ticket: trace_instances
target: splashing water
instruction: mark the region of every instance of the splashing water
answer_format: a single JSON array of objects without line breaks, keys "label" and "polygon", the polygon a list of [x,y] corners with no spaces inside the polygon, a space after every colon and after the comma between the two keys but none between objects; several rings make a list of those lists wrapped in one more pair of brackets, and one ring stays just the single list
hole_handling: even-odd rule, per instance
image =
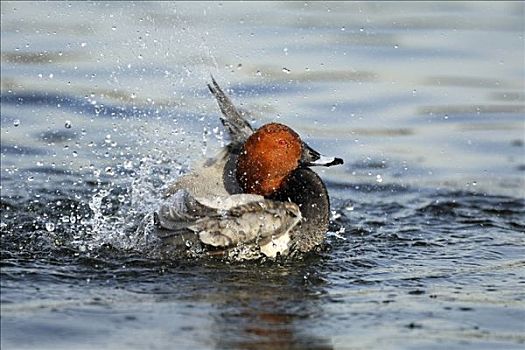
[{"label": "splashing water", "polygon": [[[320,348],[396,348],[509,348],[522,349],[525,339],[523,303],[524,229],[523,91],[519,73],[523,71],[523,4],[511,2],[423,3],[413,7],[387,2],[366,6],[361,3],[277,3],[272,7],[234,2],[202,3],[135,2],[121,9],[104,3],[4,2],[2,8],[2,106],[0,227],[2,270],[2,348],[76,348],[80,343],[92,348],[121,348],[124,338],[127,348]],[[327,250],[298,261],[267,264],[157,258],[151,248],[151,214],[163,194],[163,187],[204,154],[212,157],[215,144],[224,144],[218,109],[205,86],[211,73],[233,92],[232,99],[255,114],[257,123],[279,120],[296,128],[314,147],[347,160],[345,166],[319,172],[327,185],[333,210]]]},{"label": "splashing water", "polygon": [[106,245],[122,250],[132,250],[144,252],[154,243],[151,233],[153,222],[152,214],[157,208],[159,201],[167,185],[178,177],[181,173],[182,166],[176,163],[172,164],[175,171],[173,175],[162,163],[159,159],[152,157],[143,157],[138,168],[133,174],[131,182],[126,186],[116,182],[97,188],[88,203],[91,214],[89,218],[83,221],[81,225],[69,228],[77,231],[71,244],[82,252],[95,251]]}]

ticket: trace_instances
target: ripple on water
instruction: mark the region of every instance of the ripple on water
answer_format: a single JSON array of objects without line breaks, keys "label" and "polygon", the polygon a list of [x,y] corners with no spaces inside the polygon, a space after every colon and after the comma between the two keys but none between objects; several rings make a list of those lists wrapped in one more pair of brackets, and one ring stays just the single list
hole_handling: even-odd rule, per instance
[{"label": "ripple on water", "polygon": [[[2,163],[0,209],[2,328],[2,348],[74,348],[81,344],[94,348],[214,348],[479,348],[522,348],[525,343],[523,295],[525,261],[522,141],[524,101],[521,89],[522,3],[449,2],[402,5],[392,3],[288,2],[269,7],[234,2],[183,4],[140,2],[118,7],[105,3],[6,2],[2,4]],[[162,186],[187,168],[182,166],[214,141],[223,142],[216,106],[205,87],[211,69],[231,84],[234,99],[263,116],[259,122],[278,119],[292,126],[327,153],[345,158],[345,167],[318,172],[327,180],[333,210],[328,244],[318,252],[293,261],[236,262],[159,256],[135,234],[143,216],[156,207]],[[509,195],[478,195],[458,188]]]}]

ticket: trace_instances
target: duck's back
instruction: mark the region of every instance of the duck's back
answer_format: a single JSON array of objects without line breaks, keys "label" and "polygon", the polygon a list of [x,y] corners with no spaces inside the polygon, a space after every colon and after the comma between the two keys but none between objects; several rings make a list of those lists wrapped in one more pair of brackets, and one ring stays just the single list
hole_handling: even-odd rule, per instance
[{"label": "duck's back", "polygon": [[242,192],[237,183],[234,170],[235,162],[237,155],[225,148],[214,158],[208,159],[189,173],[182,176],[173,183],[169,185],[166,195],[171,196],[181,189],[185,189],[194,197],[205,198],[226,197],[232,194],[237,194]]}]

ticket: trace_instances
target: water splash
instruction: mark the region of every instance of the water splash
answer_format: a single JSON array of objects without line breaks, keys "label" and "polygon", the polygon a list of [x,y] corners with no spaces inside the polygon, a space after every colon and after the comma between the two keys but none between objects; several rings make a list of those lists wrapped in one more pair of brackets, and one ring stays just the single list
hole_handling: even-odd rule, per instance
[{"label": "water splash", "polygon": [[[82,227],[78,230],[71,244],[82,252],[94,251],[104,246],[108,245],[120,250],[130,250],[145,251],[152,246],[155,241],[152,234],[153,228],[153,212],[157,210],[159,200],[165,191],[166,185],[175,180],[182,172],[182,166],[175,163],[168,169],[159,159],[152,157],[143,157],[130,182],[124,183],[114,182],[104,185],[100,183],[89,201],[88,205],[91,213],[90,217],[82,222]],[[175,169],[174,173],[170,169]]]}]

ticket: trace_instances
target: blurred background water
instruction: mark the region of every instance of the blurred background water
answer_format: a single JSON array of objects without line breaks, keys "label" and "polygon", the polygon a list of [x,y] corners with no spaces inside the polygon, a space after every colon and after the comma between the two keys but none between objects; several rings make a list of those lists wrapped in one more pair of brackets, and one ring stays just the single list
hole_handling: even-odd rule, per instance
[{"label": "blurred background water", "polygon": [[[266,2],[5,2],[1,2],[1,309],[1,349],[138,348],[313,348],[318,349],[419,348],[523,348],[525,341],[525,217],[525,165],[524,6],[522,2]],[[249,263],[164,260],[146,255],[133,231],[143,215],[155,209],[162,185],[188,170],[196,160],[212,156],[227,140],[218,119],[218,109],[206,86],[212,73],[237,104],[251,111],[254,126],[276,120],[294,127],[316,150],[345,159],[345,165],[319,171],[329,187],[333,211],[328,250],[300,261]]]}]

